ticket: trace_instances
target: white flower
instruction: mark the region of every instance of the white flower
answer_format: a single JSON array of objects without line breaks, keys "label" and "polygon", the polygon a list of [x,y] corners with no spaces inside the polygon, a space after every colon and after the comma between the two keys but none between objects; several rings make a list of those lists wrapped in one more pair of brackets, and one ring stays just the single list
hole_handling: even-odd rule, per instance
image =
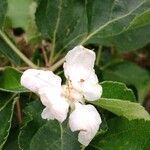
[{"label": "white flower", "polygon": [[21,84],[33,92],[38,93],[39,89],[42,87],[49,87],[55,89],[53,88],[60,90],[61,90],[61,78],[53,73],[52,71],[37,70],[35,69],[29,69],[27,70],[23,73],[23,74],[21,78]]},{"label": "white flower", "polygon": [[64,72],[67,79],[71,81],[71,85],[76,89],[80,91],[84,95],[85,99],[90,100],[95,100],[100,98],[102,93],[102,88],[98,83],[98,79],[95,73],[94,67],[95,57],[95,53],[91,50],[87,49],[82,46],[76,46],[73,50],[69,51],[65,58],[66,60],[66,62],[64,64]]},{"label": "white flower", "polygon": [[73,132],[76,131],[80,131],[78,137],[79,142],[86,146],[88,145],[93,138],[97,132],[101,123],[101,119],[99,114],[97,110],[96,110],[94,106],[90,105],[83,105],[77,102],[75,105],[75,109],[71,114],[69,117],[69,124],[70,128]]},{"label": "white flower", "polygon": [[65,58],[66,62],[65,61],[63,68],[64,66],[64,71],[66,78],[68,78],[72,81],[76,82],[80,82],[82,80],[87,80],[92,72],[94,72],[94,70],[95,54],[92,50],[87,49],[82,46],[76,46],[75,48],[68,52]]},{"label": "white flower", "polygon": [[58,89],[50,90],[52,89],[45,87],[47,88],[43,87],[45,88],[41,88],[39,91],[40,98],[43,105],[47,107],[43,110],[42,114],[42,118],[45,119],[56,119],[60,122],[62,122],[66,119],[68,111],[69,105],[69,104],[66,99],[65,97],[61,96],[61,94],[59,90]]},{"label": "white flower", "polygon": [[62,122],[66,119],[68,111],[69,105],[66,100],[62,95],[61,78],[53,73],[52,71],[47,71],[32,69],[28,69],[30,70],[25,71],[22,76],[21,79],[21,84],[32,91],[39,94],[42,104],[47,107],[43,110],[42,117],[42,118],[47,119],[56,119],[61,122]]},{"label": "white flower", "polygon": [[47,71],[32,69],[30,69],[24,72],[21,78],[21,84],[33,92],[37,93],[40,97],[42,103],[45,107],[41,115],[43,119],[56,119],[60,122],[63,122],[67,118],[67,114],[69,110],[69,105],[73,111],[70,115],[69,120],[69,124],[72,131],[80,131],[78,138],[79,142],[86,146],[87,146],[96,134],[98,130],[101,123],[101,119],[99,114],[93,105],[84,105],[84,99],[91,101],[97,100],[101,97],[102,91],[102,87],[98,83],[98,79],[95,73],[94,67],[95,57],[95,53],[92,51],[81,46],[76,46],[75,48],[68,52],[65,58],[65,62],[63,66],[65,75],[67,80],[65,85],[61,85],[61,78],[53,73],[52,71]]}]

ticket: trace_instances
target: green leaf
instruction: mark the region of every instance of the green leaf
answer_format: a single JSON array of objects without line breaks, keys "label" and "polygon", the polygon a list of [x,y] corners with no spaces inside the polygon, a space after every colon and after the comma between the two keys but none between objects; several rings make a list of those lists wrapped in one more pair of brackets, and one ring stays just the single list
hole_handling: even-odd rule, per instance
[{"label": "green leaf", "polygon": [[[150,116],[146,110],[145,111],[144,107],[139,104],[140,103],[131,102],[127,99],[126,101],[124,98],[128,98],[127,94],[132,93],[132,92],[126,88],[124,84],[122,84],[122,89],[120,88],[121,87],[121,83],[114,82],[116,83],[113,84],[115,84],[111,90],[111,95],[109,89],[107,94],[106,88],[107,89],[111,87],[112,87],[113,82],[104,82],[103,84],[102,82],[102,87],[104,87],[103,92],[104,90],[104,94],[103,94],[101,99],[97,101],[95,101],[89,102],[99,107],[101,107],[119,116],[122,116],[130,120],[137,119],[141,119],[150,120]],[[119,88],[121,89],[119,90],[118,90]],[[120,94],[121,92],[122,94],[122,95]],[[118,93],[118,97],[117,95]]]},{"label": "green leaf", "polygon": [[13,63],[16,65],[20,65],[22,61],[21,60],[19,56],[17,54],[13,52],[11,48],[6,44],[4,40],[0,37],[0,53],[2,54],[7,58]]},{"label": "green leaf", "polygon": [[18,92],[16,93],[21,92],[27,92],[28,90],[21,86],[20,82],[20,78],[22,74],[22,73],[17,71],[16,69],[9,67],[8,66],[5,70],[0,72],[0,90],[4,91],[13,92]]},{"label": "green leaf", "polygon": [[119,99],[127,101],[136,101],[135,95],[134,94],[132,90],[126,87],[126,85],[122,83],[118,82],[109,81],[105,81],[101,83],[101,84],[103,88],[102,98],[108,98]]},{"label": "green leaf", "polygon": [[81,44],[98,44],[102,45],[115,46],[121,51],[128,51],[133,50],[136,48],[142,47],[149,42],[150,36],[150,24],[148,20],[149,15],[149,11],[150,1],[148,0],[135,0],[134,2],[130,0],[120,0],[116,1],[112,0],[90,0],[84,1],[74,0],[70,1],[66,0],[48,1],[49,0],[43,1],[41,0],[36,13],[36,22],[38,27],[40,31],[44,37],[49,37],[51,40],[53,45],[52,49],[60,50],[64,50],[65,48],[69,49],[76,45]]},{"label": "green leaf", "polygon": [[3,26],[3,25],[6,13],[7,9],[7,1],[5,0],[0,0],[0,30]]},{"label": "green leaf", "polygon": [[123,116],[128,119],[130,120],[137,119],[141,119],[150,120],[150,116],[146,110],[145,110],[143,106],[142,106],[138,103],[128,102],[130,101],[124,101],[117,99],[112,99],[102,98],[98,101],[92,102],[91,103],[95,105],[103,108],[119,116]]},{"label": "green leaf", "polygon": [[0,141],[0,148],[1,150],[4,145],[8,137],[11,126],[11,122],[13,114],[14,104],[15,106],[15,101],[13,101],[13,97],[12,97],[7,101],[6,102],[0,109],[0,138],[1,136]]},{"label": "green leaf", "polygon": [[41,117],[41,113],[43,109],[43,108],[40,102],[39,101],[35,101],[30,103],[29,104],[25,109],[24,111],[25,113],[25,119],[23,125],[19,134],[19,139],[18,137],[19,145],[20,149],[27,150],[35,150],[55,149],[78,150],[80,146],[78,142],[77,141],[77,137],[74,136],[77,135],[73,133],[67,128],[65,122],[63,126],[61,125],[56,121],[47,121],[42,119]]},{"label": "green leaf", "polygon": [[20,149],[27,150],[29,150],[31,140],[34,135],[40,127],[44,124],[45,124],[45,119],[44,121],[41,117],[41,113],[43,108],[40,102],[41,101],[36,101],[29,103],[29,105],[25,108],[24,112],[25,114],[24,123],[23,121],[23,126],[22,126],[18,137],[18,141]]},{"label": "green leaf", "polygon": [[70,44],[77,45],[82,37],[86,34],[86,20],[85,5],[84,1],[74,0],[69,1],[67,0],[59,0],[53,1],[45,0],[44,2],[40,0],[40,3],[37,9],[36,14],[36,22],[40,32],[41,32],[44,37],[49,37],[51,40],[53,44],[53,49],[55,49],[59,50],[70,45]]},{"label": "green leaf", "polygon": [[[14,53],[12,51],[9,46],[5,43],[1,37],[0,38],[0,53],[1,53],[13,62],[14,64],[19,65],[20,65],[21,59],[18,57],[19,56]],[[1,11],[0,16],[0,30],[2,27],[5,19],[7,8],[7,1],[5,0],[0,0],[0,13]]]},{"label": "green leaf", "polygon": [[[150,30],[150,25],[149,23],[145,24],[143,23],[143,26],[137,25],[133,25],[131,29],[130,26],[136,18],[136,19],[143,14],[149,10],[150,2],[149,0],[135,0],[134,2],[130,0],[120,0],[116,1],[110,0],[102,1],[104,0],[99,0],[91,1],[93,0],[88,0],[87,3],[88,20],[90,31],[87,36],[83,41],[82,43],[88,42],[89,43],[95,43],[103,45],[112,45],[116,46],[118,50],[123,51],[129,51],[134,50],[140,47],[142,47],[149,42],[150,32],[146,32]],[[146,22],[148,18],[143,18],[143,22]]]},{"label": "green leaf", "polygon": [[135,18],[132,22],[128,28],[129,29],[135,28],[136,27],[137,28],[142,26],[149,25],[150,23],[150,18],[149,20],[150,16],[150,10],[148,10],[146,11],[140,15],[136,17]]},{"label": "green leaf", "polygon": [[62,126],[62,125],[55,121],[49,121],[39,129],[32,139],[30,146],[30,150],[43,150],[47,149],[68,150],[78,150],[80,149],[80,145],[77,140],[76,134],[72,133],[66,125]]},{"label": "green leaf", "polygon": [[[137,29],[136,27],[131,29],[129,27],[129,29],[125,31],[120,33],[121,34],[115,35],[116,36],[106,38],[107,40],[108,41],[112,43],[111,45],[116,47],[120,52],[126,52],[135,51],[135,50],[143,47],[149,43],[150,42],[149,38],[150,40],[150,24],[142,26],[139,26]],[[105,44],[109,46],[111,44],[107,43],[109,44]]]},{"label": "green leaf", "polygon": [[34,0],[8,0],[8,9],[7,16],[8,18],[11,22],[13,28],[15,28],[20,27],[24,29],[26,33],[27,39],[29,42],[32,39],[37,37],[38,35],[39,37],[37,30],[34,19],[35,18],[34,16],[37,4],[36,3]]},{"label": "green leaf", "polygon": [[15,127],[17,128],[11,128],[8,138],[3,148],[3,150],[19,150],[18,143],[18,139],[19,127]]},{"label": "green leaf", "polygon": [[150,121],[139,120],[135,120],[129,121],[125,119],[117,118],[109,121],[108,122],[108,126],[109,128],[107,133],[102,135],[99,135],[95,138],[87,149],[88,150],[110,150],[114,149],[119,150],[149,150],[150,144]]},{"label": "green leaf", "polygon": [[112,63],[108,66],[106,66],[103,70],[103,76],[104,80],[107,80],[118,81],[126,83],[128,85],[130,85],[135,86],[138,92],[138,97],[140,102],[142,102],[147,93],[149,89],[150,81],[150,77],[149,72],[144,69],[143,69],[135,64],[127,61],[118,61],[120,62]]},{"label": "green leaf", "polygon": [[12,97],[12,93],[1,91],[0,94],[0,107],[4,107],[2,106]]},{"label": "green leaf", "polygon": [[12,25],[14,28],[19,27],[23,27],[21,28],[26,29],[28,24],[29,24],[30,18],[31,20],[31,8],[28,6],[32,5],[33,1],[34,0],[25,0],[27,1],[22,0],[16,1],[18,0],[8,0],[8,10],[7,15],[11,21],[12,23]]}]

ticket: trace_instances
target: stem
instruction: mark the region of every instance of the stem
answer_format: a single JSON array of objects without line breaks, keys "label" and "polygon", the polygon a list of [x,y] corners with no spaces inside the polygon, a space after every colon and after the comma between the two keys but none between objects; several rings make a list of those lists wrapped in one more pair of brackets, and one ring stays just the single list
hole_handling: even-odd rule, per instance
[{"label": "stem", "polygon": [[16,101],[17,99],[16,104],[17,118],[20,125],[22,122],[22,117],[21,108],[20,104],[19,97],[16,97]]},{"label": "stem", "polygon": [[83,146],[82,144],[81,150],[84,150],[85,148],[84,144]]},{"label": "stem", "polygon": [[41,48],[43,55],[46,67],[47,66],[48,68],[49,64],[46,52],[44,47],[42,46]]},{"label": "stem", "polygon": [[[24,71],[31,68],[32,67],[16,67],[14,68],[20,71]],[[5,67],[0,67],[0,71],[2,71],[6,69],[7,67],[11,67],[9,66],[3,66]],[[13,65],[12,67],[14,67]]]},{"label": "stem", "polygon": [[37,66],[36,65],[31,62],[33,61],[31,61],[22,53],[20,51],[12,42],[2,30],[0,30],[0,35],[9,46],[23,61],[31,67],[33,68],[37,68]]},{"label": "stem", "polygon": [[102,46],[99,46],[99,47],[96,60],[96,64],[98,67],[99,63],[101,56]]},{"label": "stem", "polygon": [[51,65],[52,64],[52,60],[54,55],[55,47],[55,45],[54,42],[52,48],[50,52],[49,64]]},{"label": "stem", "polygon": [[58,52],[57,53],[53,58],[53,62],[55,62],[60,56],[61,53],[62,55],[62,51],[61,50]]},{"label": "stem", "polygon": [[61,137],[60,136],[61,142],[61,149],[63,149],[63,144],[64,146],[63,139],[63,128],[61,123],[59,123],[60,127]]},{"label": "stem", "polygon": [[64,63],[65,59],[65,57],[64,57],[61,59],[52,66],[50,68],[51,71],[54,71],[58,68]]}]

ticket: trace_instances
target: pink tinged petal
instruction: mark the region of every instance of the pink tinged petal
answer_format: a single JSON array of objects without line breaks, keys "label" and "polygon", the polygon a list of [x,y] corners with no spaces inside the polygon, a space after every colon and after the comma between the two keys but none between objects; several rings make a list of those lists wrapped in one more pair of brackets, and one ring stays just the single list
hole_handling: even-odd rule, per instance
[{"label": "pink tinged petal", "polygon": [[65,61],[63,68],[64,66],[64,71],[66,78],[68,78],[72,81],[77,81],[77,82],[81,80],[81,79],[86,80],[90,74],[93,70],[95,59],[95,53],[91,50],[87,49],[82,46],[76,46],[76,47],[69,51],[66,56],[65,58],[66,62]]},{"label": "pink tinged petal", "polygon": [[90,105],[83,105],[79,103],[76,103],[75,106],[75,110],[70,114],[69,119],[69,124],[70,128],[73,132],[76,131],[80,131],[78,135],[78,141],[82,144],[86,146],[89,144],[96,134],[102,121],[101,122],[101,118],[98,112],[94,106]]},{"label": "pink tinged petal", "polygon": [[39,92],[41,101],[43,105],[47,107],[49,110],[49,115],[47,115],[51,117],[46,119],[50,119],[52,118],[56,119],[60,122],[62,122],[66,119],[69,107],[69,105],[65,98],[64,97],[60,95],[59,90],[58,93],[54,89],[54,91],[47,88],[41,88]]},{"label": "pink tinged petal", "polygon": [[61,88],[61,78],[53,73],[52,71],[37,70],[35,69],[29,69],[25,71],[21,77],[21,85],[22,85],[27,88],[33,92],[38,93],[39,89],[42,87],[52,87],[56,89],[56,87],[59,91]]}]

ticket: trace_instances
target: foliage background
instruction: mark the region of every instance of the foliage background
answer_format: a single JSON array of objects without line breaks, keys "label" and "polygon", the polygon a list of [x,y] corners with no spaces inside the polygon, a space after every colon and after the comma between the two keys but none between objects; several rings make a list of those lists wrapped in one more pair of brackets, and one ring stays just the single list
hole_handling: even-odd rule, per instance
[{"label": "foliage background", "polygon": [[97,56],[95,67],[96,72],[103,87],[103,94],[101,99],[93,103],[101,114],[103,121],[98,134],[86,149],[99,150],[125,150],[129,149],[134,150],[149,150],[150,144],[150,117],[148,111],[150,111],[150,98],[149,94],[150,88],[150,48],[149,44],[150,40],[150,0],[18,0],[0,0],[0,148],[6,150],[15,150],[19,149],[28,150],[36,150],[55,149],[74,150],[83,149],[77,140],[77,134],[70,131],[66,122],[61,125],[56,121],[48,121],[42,120],[40,115],[43,107],[37,96],[27,90],[20,85],[20,77],[23,71],[29,68],[43,68],[52,70],[56,73],[63,77],[62,68],[62,64],[66,53],[75,46],[81,44],[88,48],[92,49],[96,52]]}]

